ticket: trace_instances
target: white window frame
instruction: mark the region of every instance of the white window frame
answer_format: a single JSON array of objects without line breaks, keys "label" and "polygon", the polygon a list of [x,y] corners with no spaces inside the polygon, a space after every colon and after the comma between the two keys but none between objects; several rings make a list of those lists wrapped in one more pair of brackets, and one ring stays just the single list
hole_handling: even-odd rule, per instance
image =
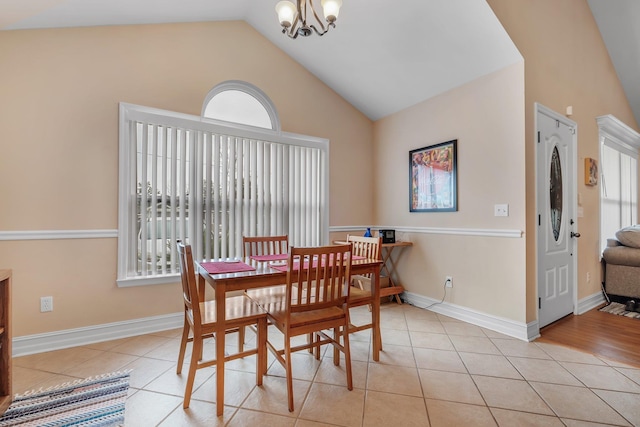
[{"label": "white window frame", "polygon": [[[634,193],[635,199],[630,202],[636,206],[636,210],[630,214],[631,219],[629,224],[621,224],[621,227],[627,226],[637,222],[638,214],[638,171],[637,169],[640,165],[638,161],[640,150],[640,134],[612,115],[596,117],[599,132],[600,150],[600,172],[601,176],[600,183],[600,257],[607,244],[607,239],[616,237],[613,235],[607,235],[605,222],[611,218],[606,218],[604,212],[605,194],[607,190],[607,176],[610,176],[612,171],[608,171],[602,161],[604,157],[604,146],[608,147],[632,158],[636,159],[636,173],[635,182],[630,182],[626,183],[637,189]],[[623,201],[621,199],[621,211]]]},{"label": "white window frame", "polygon": [[[132,124],[139,123],[151,123],[181,129],[187,129],[204,134],[227,135],[248,140],[264,141],[300,149],[309,148],[317,149],[321,158],[318,174],[319,181],[313,184],[320,189],[322,201],[319,212],[310,212],[308,217],[304,206],[295,206],[294,218],[289,218],[288,233],[292,245],[308,246],[327,244],[329,240],[329,141],[325,139],[287,133],[276,130],[259,128],[147,107],[124,103],[120,103],[119,194],[118,262],[117,283],[119,287],[174,283],[179,280],[179,273],[175,268],[165,272],[140,272],[131,267],[137,256],[138,227],[136,221],[137,186],[136,167],[137,152]],[[260,225],[251,224],[242,232],[247,234],[260,233]],[[289,191],[300,193],[300,183],[292,182]],[[241,256],[241,244],[234,247],[236,252],[226,256]],[[296,169],[304,169],[307,165],[297,163],[296,158],[292,157]],[[234,236],[235,241],[241,240],[241,236]]]}]

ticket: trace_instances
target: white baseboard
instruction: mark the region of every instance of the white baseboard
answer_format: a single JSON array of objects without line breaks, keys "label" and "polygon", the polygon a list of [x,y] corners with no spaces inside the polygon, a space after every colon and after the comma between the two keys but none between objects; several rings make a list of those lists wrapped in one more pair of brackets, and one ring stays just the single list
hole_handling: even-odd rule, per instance
[{"label": "white baseboard", "polygon": [[[429,306],[428,310],[447,316],[510,336],[525,341],[531,341],[539,336],[539,329],[537,326],[537,321],[527,324],[475,311],[470,309],[445,302],[441,303],[437,300],[413,293],[405,291],[403,295],[407,302],[417,307],[424,308]],[[439,303],[432,306],[435,303]]]},{"label": "white baseboard", "polygon": [[[14,338],[12,342],[13,348],[12,355],[16,357],[56,350],[151,333],[172,329],[181,328],[183,324],[183,312],[171,314],[86,327],[18,337]],[[532,341],[540,336],[537,320],[527,324],[482,313],[449,303],[444,302],[431,306],[429,310],[519,339],[526,341]],[[601,293],[597,293],[578,301],[578,315],[590,310],[604,302],[604,297]],[[413,293],[404,291],[404,299],[409,303],[420,308],[425,308],[439,301]]]},{"label": "white baseboard", "polygon": [[15,357],[85,345],[93,343],[118,339],[183,327],[184,314],[181,312],[172,314],[99,325],[26,336],[16,337],[12,340],[12,355]]},{"label": "white baseboard", "polygon": [[597,292],[578,301],[578,305],[576,311],[579,315],[591,310],[606,302],[604,296],[602,292]]}]

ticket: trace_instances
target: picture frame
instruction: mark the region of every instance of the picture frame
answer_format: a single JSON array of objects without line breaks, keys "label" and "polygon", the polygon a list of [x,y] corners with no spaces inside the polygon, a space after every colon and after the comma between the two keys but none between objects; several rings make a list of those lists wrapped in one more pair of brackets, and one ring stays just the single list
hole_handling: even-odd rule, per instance
[{"label": "picture frame", "polygon": [[448,212],[457,211],[457,139],[409,151],[409,202],[410,212]]},{"label": "picture frame", "polygon": [[598,182],[598,163],[596,159],[590,158],[585,158],[585,185],[592,186],[596,186]]}]

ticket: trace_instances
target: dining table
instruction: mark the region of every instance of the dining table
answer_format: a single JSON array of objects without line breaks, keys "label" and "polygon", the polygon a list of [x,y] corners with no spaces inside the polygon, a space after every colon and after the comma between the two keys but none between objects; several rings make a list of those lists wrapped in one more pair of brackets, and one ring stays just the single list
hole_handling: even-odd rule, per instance
[{"label": "dining table", "polygon": [[[275,286],[286,284],[288,253],[277,256],[263,256],[239,258],[226,258],[195,262],[198,274],[198,287],[200,295],[204,296],[207,283],[214,290],[216,316],[215,347],[216,355],[225,355],[225,301],[227,292],[240,291]],[[378,362],[381,349],[380,324],[380,272],[381,260],[353,257],[351,269],[351,274],[371,274],[372,280],[372,291],[374,295],[371,311],[373,328],[372,347],[372,359]],[[224,384],[225,378],[224,357],[216,357],[216,411],[218,416],[223,415],[224,405]]]}]

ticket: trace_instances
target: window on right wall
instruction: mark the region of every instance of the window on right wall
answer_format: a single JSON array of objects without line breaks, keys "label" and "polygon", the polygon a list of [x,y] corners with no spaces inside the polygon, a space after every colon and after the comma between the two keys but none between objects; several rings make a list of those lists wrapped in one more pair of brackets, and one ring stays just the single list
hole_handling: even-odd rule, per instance
[{"label": "window on right wall", "polygon": [[607,245],[607,239],[613,238],[618,230],[624,227],[637,224],[638,200],[638,154],[640,150],[640,135],[618,119],[611,115],[598,117],[597,121],[599,129],[601,168],[602,177],[601,182],[600,215],[601,222],[600,231],[600,241],[601,253]]}]

